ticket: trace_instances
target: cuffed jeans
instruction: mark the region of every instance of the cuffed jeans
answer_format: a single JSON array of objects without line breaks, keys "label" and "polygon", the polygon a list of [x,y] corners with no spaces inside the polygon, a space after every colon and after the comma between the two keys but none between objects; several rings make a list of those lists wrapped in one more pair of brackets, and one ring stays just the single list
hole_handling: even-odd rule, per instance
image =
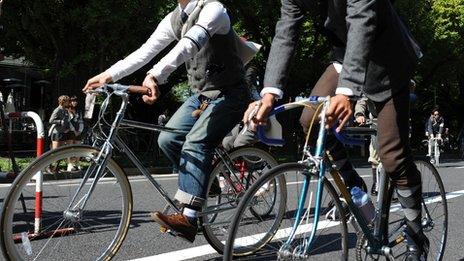
[{"label": "cuffed jeans", "polygon": [[171,118],[165,127],[168,127],[188,131],[187,135],[164,132],[161,133],[158,139],[159,146],[172,163],[178,166],[179,174],[178,185],[179,183],[179,189],[175,197],[180,203],[190,205],[196,207],[202,207],[207,191],[207,187],[210,173],[212,169],[212,162],[214,150],[222,140],[241,119],[249,101],[249,95],[246,88],[239,85],[230,89],[217,99],[210,101],[208,107],[202,113],[198,119],[191,116],[192,112],[198,109],[201,103],[208,98],[198,94],[194,95],[187,99]]}]

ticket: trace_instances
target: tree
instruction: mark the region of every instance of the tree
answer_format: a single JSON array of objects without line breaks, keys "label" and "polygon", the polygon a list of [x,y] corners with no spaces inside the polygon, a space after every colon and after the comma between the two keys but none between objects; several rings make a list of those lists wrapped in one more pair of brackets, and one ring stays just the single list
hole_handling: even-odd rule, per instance
[{"label": "tree", "polygon": [[50,69],[50,74],[55,80],[55,84],[59,87],[57,92],[63,91],[74,93],[78,92],[86,79],[91,75],[107,68],[108,66],[137,48],[152,32],[161,19],[173,5],[145,0],[135,1],[124,1],[120,0],[110,1],[96,1],[49,0],[41,1],[15,0],[4,3],[4,13],[1,19],[4,29],[1,38],[5,54],[17,57],[25,57],[29,61],[37,66]]},{"label": "tree", "polygon": [[415,79],[418,83],[417,91],[420,97],[413,119],[418,131],[423,129],[423,123],[434,106],[439,105],[442,113],[447,120],[447,124],[456,134],[463,122],[462,117],[456,113],[456,109],[464,109],[464,72],[463,68],[464,64],[464,0],[424,0],[420,1],[404,0],[396,2],[398,9],[407,22],[422,48],[424,56],[421,60]]}]

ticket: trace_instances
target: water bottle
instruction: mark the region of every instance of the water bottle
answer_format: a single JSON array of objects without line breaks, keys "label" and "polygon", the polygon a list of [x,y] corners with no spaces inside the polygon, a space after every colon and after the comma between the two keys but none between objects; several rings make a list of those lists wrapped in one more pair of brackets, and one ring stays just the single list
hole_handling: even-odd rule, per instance
[{"label": "water bottle", "polygon": [[355,205],[359,208],[362,214],[366,220],[369,224],[374,220],[375,216],[375,208],[368,194],[360,189],[359,187],[353,187],[351,190],[352,200]]}]

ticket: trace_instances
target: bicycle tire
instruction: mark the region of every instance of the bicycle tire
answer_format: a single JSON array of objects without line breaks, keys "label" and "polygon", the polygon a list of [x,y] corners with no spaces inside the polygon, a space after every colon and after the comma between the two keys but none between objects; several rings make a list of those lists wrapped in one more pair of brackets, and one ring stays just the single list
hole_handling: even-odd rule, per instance
[{"label": "bicycle tire", "polygon": [[[439,261],[443,259],[444,252],[446,247],[448,227],[448,211],[446,193],[442,180],[437,169],[433,165],[426,161],[420,160],[416,160],[415,163],[418,169],[421,173],[422,183],[422,195],[423,199],[422,204],[422,222],[425,235],[429,238],[430,246],[428,256],[428,260],[435,260]],[[435,213],[440,209],[444,212],[440,214]],[[435,207],[432,210],[432,205],[436,203]],[[429,223],[433,220],[433,224]],[[428,216],[429,214],[435,217]]]},{"label": "bicycle tire", "polygon": [[[415,164],[421,173],[422,183],[422,224],[425,235],[429,238],[430,244],[428,255],[428,260],[433,260],[438,261],[442,260],[446,245],[448,225],[448,215],[446,193],[441,179],[437,170],[432,163],[422,160],[415,160]],[[404,255],[406,249],[405,244],[406,242],[403,233],[405,229],[404,215],[400,204],[397,203],[390,206],[390,211],[388,214],[388,240],[392,247],[393,254],[396,259]],[[358,242],[356,252],[356,260],[376,260],[377,257],[370,259],[363,250],[365,245],[364,242]],[[433,215],[438,209],[442,209],[442,214]],[[436,203],[432,213],[430,205]],[[364,236],[359,239],[365,241]],[[391,194],[389,201],[391,203]]]},{"label": "bicycle tire", "polygon": [[[294,222],[293,218],[296,210],[290,209],[288,203],[293,205],[292,199],[287,196],[292,194],[297,200],[299,197],[299,188],[294,189],[287,187],[299,184],[299,181],[290,175],[286,178],[284,175],[295,172],[298,176],[310,175],[317,180],[317,176],[309,174],[307,166],[299,163],[288,163],[277,166],[268,172],[252,185],[240,202],[237,208],[229,230],[229,235],[224,253],[224,260],[232,260],[233,257],[255,254],[264,260],[274,260],[278,258],[275,255],[282,245],[278,244],[286,241],[285,235],[289,234]],[[321,221],[328,224],[319,224],[318,230],[330,231],[329,235],[320,237],[320,234],[316,235],[314,249],[311,249],[309,254],[324,254],[328,247],[340,248],[340,256],[342,260],[348,259],[347,227],[345,213],[343,209],[338,195],[331,183],[325,179],[323,184],[326,195],[330,195],[330,201],[323,196],[322,204],[326,207],[321,207],[321,216],[325,215],[334,207],[341,213],[339,221]],[[274,222],[268,226],[269,228],[255,233],[251,228],[243,226],[247,234],[243,235],[239,230],[241,222],[245,221],[252,225],[256,225],[258,221],[252,220],[245,216],[246,210],[250,207],[248,206],[254,199],[256,194],[263,185],[274,180],[278,181],[277,187],[283,187],[282,191],[291,193],[284,193],[285,198],[281,200],[275,218],[271,220],[262,220],[259,222]],[[312,226],[308,223],[298,229],[297,234],[302,234],[309,233]],[[340,233],[331,233],[334,226],[340,228]],[[310,212],[304,211],[310,216],[314,208],[309,208]],[[283,219],[288,217],[290,222]],[[252,241],[254,236],[257,240]],[[325,206],[327,203],[332,205]],[[283,222],[286,222],[283,228]],[[305,236],[299,239],[303,240]]]},{"label": "bicycle tire", "polygon": [[[264,171],[278,165],[277,160],[268,152],[262,149],[255,147],[241,147],[231,151],[228,154],[232,164],[241,161],[250,163],[246,168],[247,176],[242,182],[246,191],[251,186],[254,180],[250,178],[259,171]],[[234,213],[234,209],[229,211],[225,211],[200,217],[199,221],[202,228],[203,234],[208,243],[220,254],[222,254],[224,249],[224,245],[223,241],[226,239],[228,227],[230,223],[231,217]],[[231,185],[226,183],[225,187],[221,188],[221,195],[214,198],[209,197],[204,208],[205,209],[213,209],[222,204],[226,203],[226,207],[231,206],[235,208],[244,192],[240,192],[238,195],[233,193],[226,187]],[[225,171],[224,162],[220,159],[216,164],[211,173],[208,185],[208,192],[209,192],[214,181],[217,178],[223,177],[223,172]],[[257,169],[256,169],[249,165],[257,166]],[[208,204],[214,202],[212,206]],[[263,166],[260,164],[266,164]]]},{"label": "bicycle tire", "polygon": [[[131,188],[125,173],[115,161],[108,159],[103,178],[98,181],[97,185],[90,195],[89,200],[84,211],[76,210],[74,219],[65,218],[65,210],[71,201],[62,200],[67,196],[72,197],[75,193],[77,185],[84,180],[80,177],[84,171],[77,173],[70,173],[62,172],[57,175],[49,175],[47,180],[43,184],[42,192],[43,196],[42,231],[38,234],[32,233],[32,226],[34,217],[33,213],[15,213],[19,196],[22,192],[29,201],[29,209],[35,210],[35,202],[31,202],[30,198],[35,196],[35,187],[28,184],[36,173],[44,170],[55,161],[72,157],[78,157],[80,165],[86,171],[93,172],[98,165],[94,160],[100,152],[98,148],[82,145],[72,145],[59,148],[48,152],[29,165],[20,175],[13,184],[12,188],[5,199],[0,219],[0,244],[4,255],[7,260],[66,260],[74,259],[85,260],[110,260],[116,253],[121,246],[128,231],[132,210],[132,197]],[[92,178],[83,183],[85,188],[89,187]],[[121,200],[119,204],[115,201],[119,196]],[[111,192],[111,197],[107,196],[106,192]],[[108,243],[109,244],[100,244],[102,240]],[[118,206],[120,210],[116,209],[112,206]],[[81,199],[80,193],[77,198]]]}]

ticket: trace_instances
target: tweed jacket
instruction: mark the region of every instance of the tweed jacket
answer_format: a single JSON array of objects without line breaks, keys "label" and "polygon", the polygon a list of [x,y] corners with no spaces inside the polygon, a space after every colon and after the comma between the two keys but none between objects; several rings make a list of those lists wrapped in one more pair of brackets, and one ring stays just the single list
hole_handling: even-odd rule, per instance
[{"label": "tweed jacket", "polygon": [[276,26],[276,30],[266,68],[264,87],[271,87],[283,89],[286,85],[290,66],[295,47],[301,35],[299,29],[306,15],[316,12],[322,16],[324,21],[322,29],[334,48],[334,59],[342,63],[343,67],[339,78],[338,87],[350,89],[354,95],[359,96],[363,93],[371,100],[379,102],[385,101],[398,91],[408,87],[408,82],[414,71],[418,60],[422,55],[419,47],[400,18],[389,0],[326,0],[325,7],[314,10],[314,4],[316,0],[282,0],[281,16]]}]

